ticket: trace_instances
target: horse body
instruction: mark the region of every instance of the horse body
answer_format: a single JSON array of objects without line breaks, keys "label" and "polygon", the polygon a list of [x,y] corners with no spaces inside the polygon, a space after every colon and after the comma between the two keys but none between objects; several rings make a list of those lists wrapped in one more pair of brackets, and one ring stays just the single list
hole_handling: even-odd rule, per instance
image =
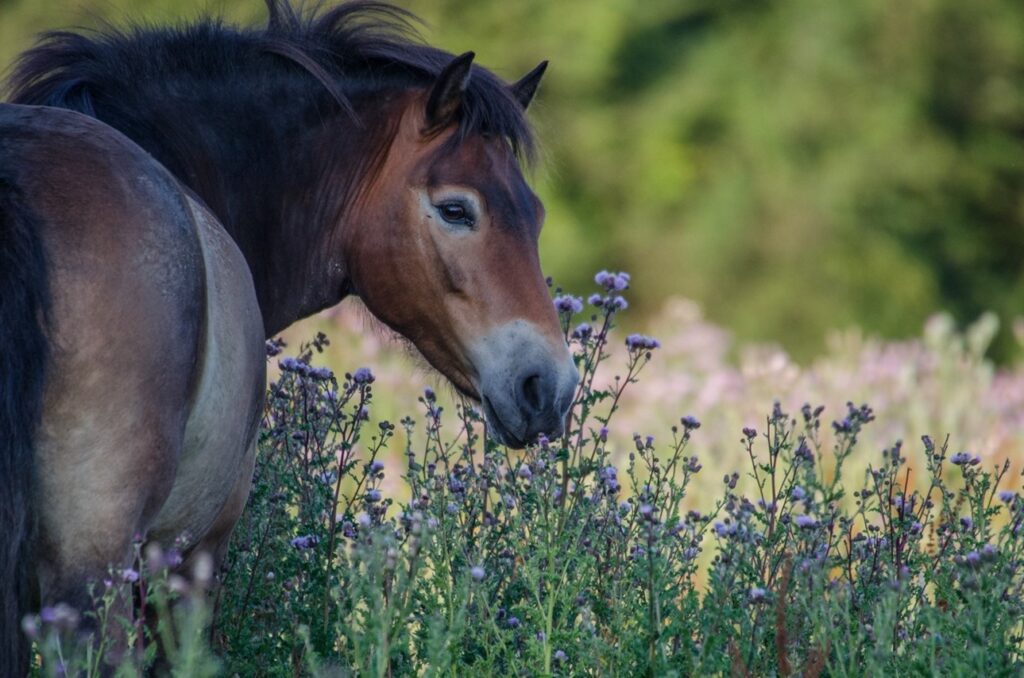
[{"label": "horse body", "polygon": [[86,605],[82,578],[128,562],[133,535],[145,535],[170,543],[184,533],[213,551],[220,547],[216,522],[253,460],[253,442],[264,383],[263,328],[248,269],[237,247],[216,220],[163,168],[131,141],[98,121],[68,110],[0,104],[1,171],[15,172],[40,221],[52,288],[51,358],[36,443],[39,587],[47,600]]},{"label": "horse body", "polygon": [[524,116],[545,64],[511,86],[472,64],[473,54],[452,55],[406,39],[402,11],[374,2],[352,3],[306,18],[276,0],[268,0],[271,20],[266,30],[237,30],[209,20],[186,28],[94,36],[54,33],[22,57],[12,79],[13,105],[0,106],[0,262],[13,261],[12,274],[0,269],[0,368],[0,430],[0,514],[12,527],[0,539],[0,676],[23,672],[28,651],[18,629],[22,613],[60,600],[83,608],[89,579],[127,565],[133,537],[167,544],[186,534],[188,555],[206,551],[220,557],[249,492],[265,377],[263,338],[354,293],[378,319],[405,337],[465,396],[482,403],[491,435],[515,447],[560,429],[579,379],[540,269],[537,244],[544,209],[521,175],[520,161],[533,142]]}]

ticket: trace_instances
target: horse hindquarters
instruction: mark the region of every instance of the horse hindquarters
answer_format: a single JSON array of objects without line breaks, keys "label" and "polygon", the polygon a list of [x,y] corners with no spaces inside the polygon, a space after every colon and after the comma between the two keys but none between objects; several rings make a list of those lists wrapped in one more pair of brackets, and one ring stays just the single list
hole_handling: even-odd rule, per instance
[{"label": "horse hindquarters", "polygon": [[51,297],[49,336],[51,351],[39,425],[33,438],[37,473],[34,496],[38,522],[35,550],[40,604],[62,601],[83,609],[89,604],[87,581],[104,576],[109,566],[124,567],[130,563],[132,537],[146,532],[168,496],[182,450],[202,334],[205,281],[201,250],[189,207],[177,181],[132,142],[109,127],[79,114],[53,109],[0,105],[0,136],[5,151],[0,168],[17,166],[24,197],[38,217],[39,232],[48,257]]},{"label": "horse hindquarters", "polygon": [[28,671],[28,643],[20,628],[21,620],[31,606],[32,540],[36,520],[31,502],[35,466],[32,438],[42,410],[43,379],[48,351],[44,322],[49,306],[48,281],[45,256],[36,221],[14,179],[7,174],[0,154],[0,676],[20,676]]}]

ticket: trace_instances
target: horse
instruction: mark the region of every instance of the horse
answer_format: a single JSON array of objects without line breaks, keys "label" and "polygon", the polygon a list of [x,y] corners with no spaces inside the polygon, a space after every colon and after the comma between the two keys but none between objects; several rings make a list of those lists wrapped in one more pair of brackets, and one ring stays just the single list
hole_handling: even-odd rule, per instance
[{"label": "horse", "polygon": [[87,583],[114,566],[128,567],[133,536],[164,545],[189,534],[184,568],[201,551],[220,559],[249,493],[265,383],[266,340],[294,322],[349,297],[358,297],[375,317],[406,339],[464,396],[481,404],[491,436],[514,448],[561,429],[579,378],[538,262],[538,240],[545,210],[523,175],[536,153],[526,114],[547,62],[510,84],[474,62],[473,52],[456,56],[421,42],[406,11],[379,2],[352,2],[307,13],[281,0],[266,0],[270,19],[263,27],[238,27],[210,18],[178,26],[47,33],[16,62],[0,112],[0,553],[0,675],[21,675],[27,668],[28,645],[19,625],[27,611],[60,601],[82,609],[88,605]]}]

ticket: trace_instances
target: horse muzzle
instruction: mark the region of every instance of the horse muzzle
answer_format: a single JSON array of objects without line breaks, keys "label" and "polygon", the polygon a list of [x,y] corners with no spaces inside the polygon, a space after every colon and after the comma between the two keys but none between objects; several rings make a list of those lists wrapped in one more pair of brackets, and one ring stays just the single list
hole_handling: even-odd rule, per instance
[{"label": "horse muzzle", "polygon": [[578,371],[564,342],[555,343],[527,321],[515,320],[500,326],[475,343],[470,352],[479,374],[478,389],[492,435],[500,442],[514,448],[522,448],[540,435],[555,436],[562,434],[566,415],[572,403],[579,377]]}]

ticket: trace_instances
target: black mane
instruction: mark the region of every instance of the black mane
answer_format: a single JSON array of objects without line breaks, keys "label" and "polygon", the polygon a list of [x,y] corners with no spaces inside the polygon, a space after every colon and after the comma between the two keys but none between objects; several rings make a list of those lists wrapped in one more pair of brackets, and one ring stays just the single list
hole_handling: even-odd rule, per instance
[{"label": "black mane", "polygon": [[[7,84],[12,103],[57,106],[96,116],[100,100],[109,106],[137,104],[139,85],[170,78],[167,88],[196,88],[199,97],[203,87],[223,87],[223,78],[254,69],[269,79],[300,71],[323,87],[337,105],[354,114],[349,98],[363,90],[385,86],[426,87],[452,59],[454,55],[422,43],[412,26],[419,19],[404,9],[371,0],[354,0],[324,11],[301,12],[284,0],[266,0],[270,20],[263,28],[239,28],[211,18],[178,27],[138,26],[123,30],[111,27],[99,32],[45,32],[36,46],[21,55]],[[505,83],[491,72],[475,65],[464,100],[457,138],[480,133],[506,138],[521,158],[531,160],[535,142],[524,112]]]}]

